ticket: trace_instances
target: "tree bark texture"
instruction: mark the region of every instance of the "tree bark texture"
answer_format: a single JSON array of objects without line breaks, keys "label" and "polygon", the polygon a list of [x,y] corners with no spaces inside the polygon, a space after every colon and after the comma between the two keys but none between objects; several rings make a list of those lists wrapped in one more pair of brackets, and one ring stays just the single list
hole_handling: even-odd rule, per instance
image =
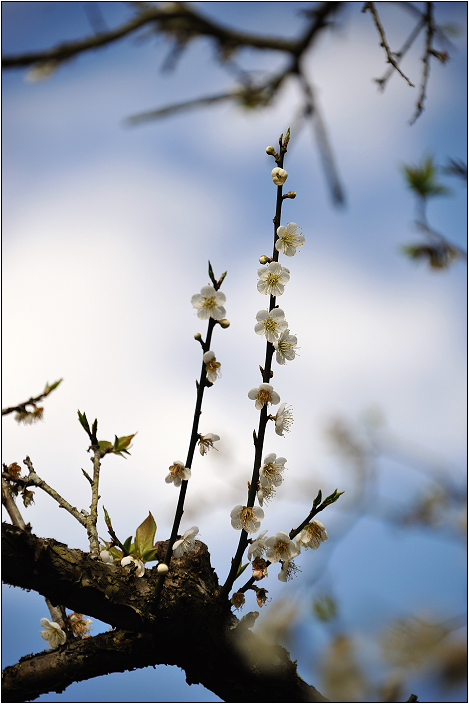
[{"label": "tree bark texture", "polygon": [[[115,630],[82,640],[76,639],[58,648],[22,658],[16,665],[4,668],[2,693],[3,701],[24,702],[50,691],[63,691],[69,684],[101,675],[159,664],[176,665],[184,670],[188,684],[202,684],[226,702],[328,702],[314,687],[303,681],[287,651],[279,645],[268,645],[250,630],[255,620],[249,615],[240,621],[232,615],[229,600],[220,600],[218,579],[211,565],[207,547],[198,540],[192,552],[172,561],[159,603],[155,603],[154,594],[158,578],[156,569],[148,570],[143,578],[136,578],[130,569],[104,563],[54,540],[38,538],[30,532],[8,524],[2,524],[3,581],[13,586],[35,590],[51,601],[110,624]],[[159,543],[162,560],[166,549],[166,542]],[[155,698],[157,702],[157,681],[155,681]]]}]

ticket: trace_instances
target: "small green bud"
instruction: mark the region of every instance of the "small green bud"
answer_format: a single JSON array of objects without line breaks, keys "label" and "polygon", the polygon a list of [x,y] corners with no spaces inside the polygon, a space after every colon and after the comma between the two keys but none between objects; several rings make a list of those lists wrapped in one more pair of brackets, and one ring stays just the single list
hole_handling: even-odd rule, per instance
[{"label": "small green bud", "polygon": [[220,326],[224,329],[228,328],[230,326],[230,322],[226,318],[219,321],[218,321]]},{"label": "small green bud", "polygon": [[195,340],[200,342],[202,339],[202,337],[200,333],[196,333],[195,335],[194,333],[194,338]]},{"label": "small green bud", "polygon": [[259,259],[260,264],[264,265],[270,262],[270,258],[265,255],[262,255]]},{"label": "small green bud", "polygon": [[273,146],[268,146],[265,151],[269,155],[275,155],[275,150]]},{"label": "small green bud", "polygon": [[292,199],[296,198],[297,193],[293,191],[289,191],[288,193],[283,196],[283,198],[288,198]]}]

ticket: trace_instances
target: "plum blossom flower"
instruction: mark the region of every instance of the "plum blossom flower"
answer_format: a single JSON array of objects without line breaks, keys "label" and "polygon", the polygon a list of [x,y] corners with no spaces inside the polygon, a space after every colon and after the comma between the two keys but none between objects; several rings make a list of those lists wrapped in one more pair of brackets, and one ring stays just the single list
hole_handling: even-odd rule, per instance
[{"label": "plum blossom flower", "polygon": [[41,637],[48,642],[48,647],[52,649],[64,644],[66,640],[66,633],[63,631],[58,623],[49,621],[50,620],[46,618],[42,618],[40,622],[44,629],[45,630],[40,631]]},{"label": "plum blossom flower", "polygon": [[210,448],[216,449],[213,444],[215,442],[220,440],[220,438],[217,434],[209,433],[203,436],[199,434],[199,447],[200,453],[203,457],[207,453]]},{"label": "plum blossom flower", "polygon": [[278,308],[274,308],[272,311],[262,310],[258,312],[256,316],[257,322],[254,329],[258,335],[265,335],[268,342],[274,343],[282,332],[287,329],[288,325],[287,321],[285,319],[284,311]]},{"label": "plum blossom flower", "polygon": [[194,547],[195,543],[195,537],[199,531],[198,527],[194,526],[184,533],[183,538],[176,541],[173,545],[172,549],[175,557],[179,558],[184,554],[188,552]]},{"label": "plum blossom flower", "polygon": [[107,549],[102,549],[100,553],[100,559],[105,563],[109,564],[113,564],[114,560],[114,559]]},{"label": "plum blossom flower", "polygon": [[283,431],[290,432],[290,426],[293,422],[293,419],[291,407],[287,408],[285,403],[282,403],[279,408],[278,412],[273,418],[275,421],[275,431],[277,435],[283,436]]},{"label": "plum blossom flower", "polygon": [[294,359],[296,355],[297,344],[297,337],[288,333],[290,333],[289,329],[285,329],[278,339],[272,342],[276,350],[276,359],[277,363],[283,365],[288,360],[290,361]]},{"label": "plum blossom flower", "polygon": [[264,511],[259,507],[248,507],[240,505],[236,505],[230,514],[232,527],[238,530],[244,529],[248,533],[256,533],[259,529],[261,525],[261,521],[264,517]]},{"label": "plum blossom flower", "polygon": [[209,349],[203,356],[203,360],[206,366],[206,372],[208,381],[213,384],[220,375],[221,374],[220,370],[221,364],[216,360],[215,353]]},{"label": "plum blossom flower", "polygon": [[183,462],[179,461],[174,461],[173,465],[169,466],[169,474],[166,476],[165,481],[166,483],[170,483],[174,482],[175,487],[180,487],[182,480],[188,480],[191,476],[191,470],[184,466]]},{"label": "plum blossom flower", "polygon": [[138,558],[131,555],[128,555],[121,560],[121,566],[135,565],[137,570],[133,573],[137,577],[143,577],[145,573],[145,569],[143,561]]},{"label": "plum blossom flower", "polygon": [[263,294],[269,294],[273,296],[279,296],[283,294],[284,290],[284,285],[290,280],[290,272],[288,268],[283,267],[277,262],[271,262],[268,266],[259,268],[258,271],[259,280],[257,284],[258,291]]},{"label": "plum blossom flower", "polygon": [[300,550],[296,544],[289,538],[288,534],[280,530],[275,536],[270,536],[264,541],[267,548],[266,557],[270,562],[277,562],[281,560],[289,561],[300,553]]},{"label": "plum blossom flower", "polygon": [[306,548],[317,549],[321,543],[327,541],[328,535],[324,525],[321,521],[314,519],[310,524],[306,525],[300,533],[298,533],[295,540],[298,548],[302,547]]},{"label": "plum blossom flower", "polygon": [[268,562],[264,559],[260,557],[256,557],[252,563],[252,577],[256,580],[260,580],[264,578],[264,577],[268,577],[267,566],[268,568]]},{"label": "plum blossom flower", "polygon": [[263,506],[264,500],[267,504],[275,495],[276,491],[274,485],[262,485],[259,481],[256,494],[260,506]]},{"label": "plum blossom flower", "polygon": [[278,238],[275,243],[275,249],[280,252],[290,257],[295,255],[297,247],[301,246],[305,243],[305,239],[301,232],[301,228],[298,232],[298,226],[294,223],[287,223],[287,226],[279,226],[277,229],[277,236]]},{"label": "plum blossom flower", "polygon": [[257,410],[261,410],[264,405],[269,404],[277,405],[280,401],[280,397],[270,384],[266,383],[261,383],[259,387],[251,389],[248,393],[248,398],[256,401],[255,406]]},{"label": "plum blossom flower", "polygon": [[197,315],[200,319],[205,320],[212,318],[215,320],[220,320],[225,319],[226,311],[222,304],[227,300],[225,294],[220,291],[216,291],[214,287],[210,285],[207,285],[202,287],[200,294],[196,294],[192,296],[191,301],[193,307],[197,309]]},{"label": "plum blossom flower", "polygon": [[248,560],[251,561],[253,557],[262,557],[266,549],[264,541],[264,537],[268,531],[266,530],[261,532],[255,540],[253,540],[248,550]]},{"label": "plum blossom flower", "polygon": [[232,594],[231,601],[232,605],[238,610],[245,604],[245,596],[243,592],[237,592]]},{"label": "plum blossom flower", "polygon": [[284,184],[287,179],[288,175],[287,171],[284,169],[279,167],[275,167],[271,173],[272,179],[275,185],[279,186]]},{"label": "plum blossom flower", "polygon": [[287,581],[291,580],[296,572],[300,571],[298,567],[295,565],[293,560],[286,560],[281,562],[281,569],[278,575],[278,579],[283,582],[287,582]]},{"label": "plum blossom flower", "polygon": [[286,458],[281,457],[277,458],[276,453],[271,453],[264,458],[264,463],[260,470],[260,483],[263,488],[270,488],[273,486],[279,486],[283,482],[283,478],[281,474],[285,469]]},{"label": "plum blossom flower", "polygon": [[90,631],[91,625],[94,622],[90,619],[83,619],[83,614],[75,612],[69,616],[69,619],[73,632],[77,637],[82,638]]}]

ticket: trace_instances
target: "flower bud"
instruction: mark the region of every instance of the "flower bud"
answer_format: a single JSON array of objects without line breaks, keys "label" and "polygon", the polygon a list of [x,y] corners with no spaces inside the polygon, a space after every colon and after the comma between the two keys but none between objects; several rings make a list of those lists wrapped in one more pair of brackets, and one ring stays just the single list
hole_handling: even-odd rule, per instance
[{"label": "flower bud", "polygon": [[194,333],[194,338],[195,340],[200,342],[202,339],[202,337],[200,333],[196,333],[195,335]]},{"label": "flower bud", "polygon": [[263,579],[264,575],[264,574],[263,570],[259,569],[254,569],[252,573],[252,577],[256,580],[260,580]]},{"label": "flower bud", "polygon": [[265,151],[269,155],[273,155],[275,154],[275,150],[273,146],[268,146]]},{"label": "flower bud", "polygon": [[168,571],[169,570],[168,565],[167,565],[164,563],[160,563],[159,565],[158,563],[157,570],[158,574],[166,574]]},{"label": "flower bud", "polygon": [[230,325],[230,321],[225,318],[219,321],[218,320],[219,325],[224,329],[228,328]]},{"label": "flower bud", "polygon": [[259,262],[263,265],[268,264],[266,263],[270,262],[270,258],[265,255],[263,255],[259,258]]},{"label": "flower bud", "polygon": [[277,167],[273,169],[271,173],[272,179],[275,185],[280,186],[284,184],[288,176],[287,170]]},{"label": "flower bud", "polygon": [[296,198],[296,192],[292,191],[290,191],[282,197],[287,198],[293,199]]}]

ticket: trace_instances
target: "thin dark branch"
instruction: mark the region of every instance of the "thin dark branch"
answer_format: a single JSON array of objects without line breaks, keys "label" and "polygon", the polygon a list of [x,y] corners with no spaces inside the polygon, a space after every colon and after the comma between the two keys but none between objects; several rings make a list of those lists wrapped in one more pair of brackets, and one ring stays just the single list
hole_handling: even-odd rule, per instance
[{"label": "thin dark branch", "polygon": [[387,60],[394,68],[407,82],[411,87],[415,87],[408,77],[403,73],[395,59],[386,40],[384,29],[381,23],[374,2],[367,2],[363,8],[363,12],[370,11],[381,38],[381,45],[384,49],[387,56]]},{"label": "thin dark branch", "polygon": [[134,125],[172,115],[178,113],[187,111],[215,103],[222,102],[235,99],[235,94],[228,92],[186,101],[179,103],[175,103],[158,109],[132,115],[125,119],[125,124]]},{"label": "thin dark branch", "polygon": [[[405,55],[416,39],[425,25],[425,21],[422,15],[422,17],[412,31],[408,38],[404,43],[399,51],[395,53],[397,65]],[[391,65],[380,79],[374,79],[379,86],[380,90],[384,90],[385,85],[388,80],[394,73],[393,67]]]},{"label": "thin dark branch", "polygon": [[433,52],[432,42],[435,31],[433,12],[433,2],[426,2],[427,8],[425,18],[425,22],[427,29],[426,36],[425,53],[422,60],[423,65],[422,70],[422,76],[419,97],[417,103],[416,112],[409,122],[412,126],[424,110],[424,104],[425,100],[430,68],[430,57]]}]

